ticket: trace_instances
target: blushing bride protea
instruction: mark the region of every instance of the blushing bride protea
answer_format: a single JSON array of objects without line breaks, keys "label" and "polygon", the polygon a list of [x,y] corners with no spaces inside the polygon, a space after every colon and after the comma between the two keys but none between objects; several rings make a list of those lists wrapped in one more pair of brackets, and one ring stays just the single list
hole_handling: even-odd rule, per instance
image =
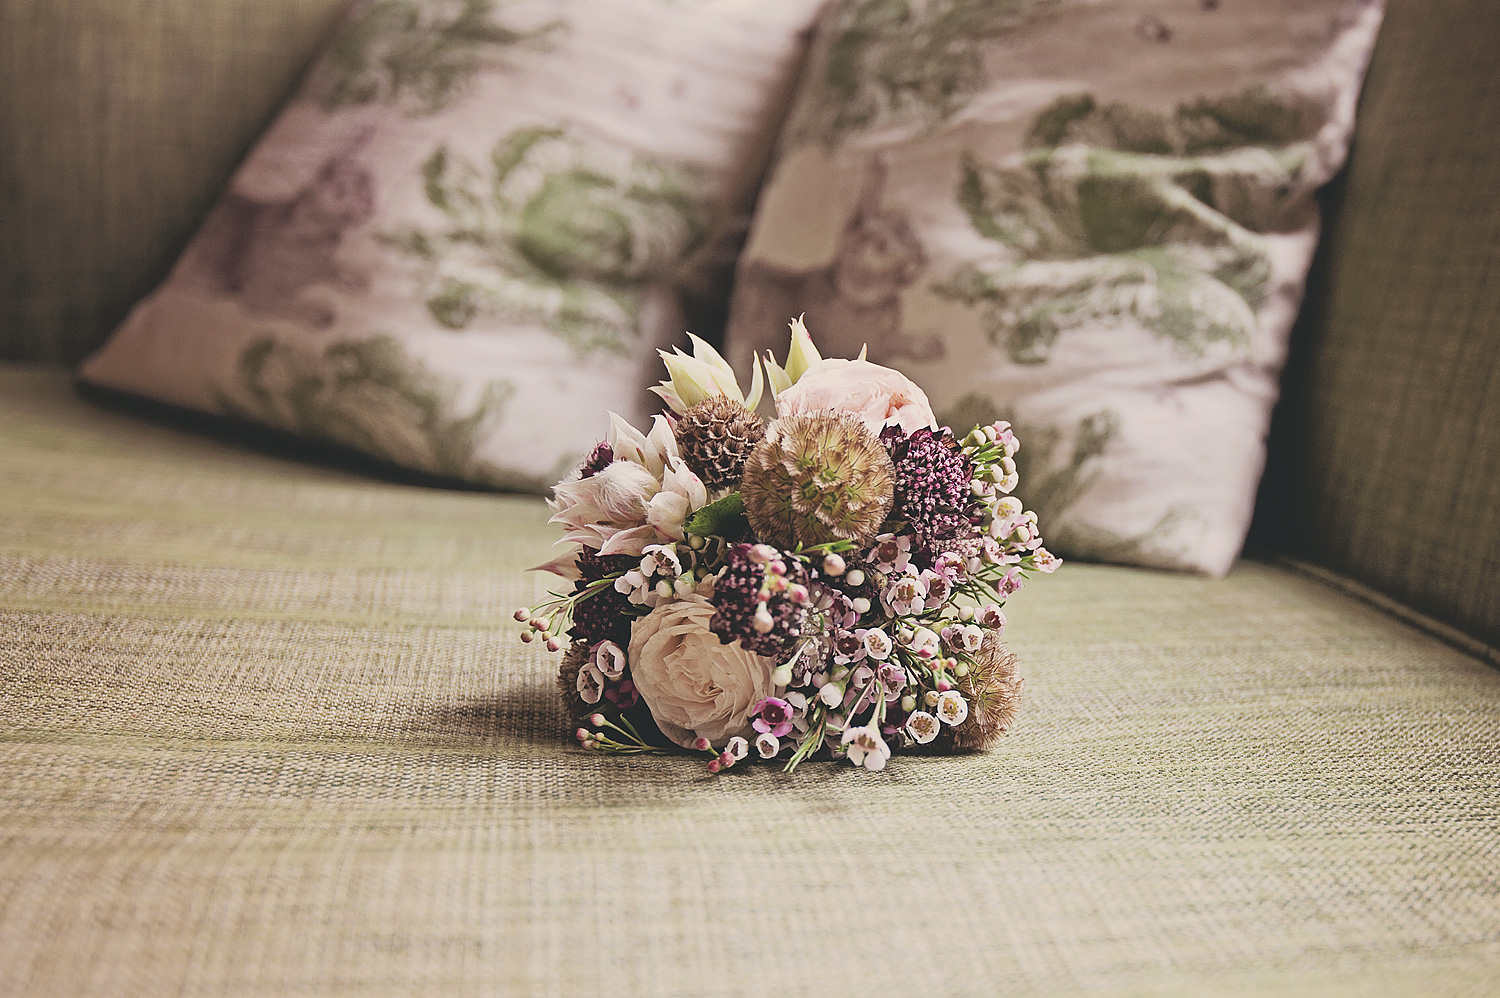
[{"label": "blushing bride protea", "polygon": [[[561,524],[565,531],[562,543],[596,549],[601,555],[640,555],[647,545],[684,540],[683,524],[688,516],[708,503],[707,488],[680,458],[671,428],[664,417],[655,416],[650,434],[641,435],[615,413],[609,413],[611,424],[607,443],[615,459],[593,474],[556,485],[549,506],[555,511],[549,522]],[[577,577],[572,565],[578,550],[572,546],[561,557],[541,567],[569,577]]]},{"label": "blushing bride protea", "polygon": [[748,393],[715,348],[693,336],[690,352],[661,353],[669,377],[654,389],[666,406],[643,433],[611,413],[608,434],[551,498],[552,520],[563,528],[562,553],[544,568],[569,578],[572,587],[537,607],[517,610],[523,638],[564,653],[558,683],[582,747],[615,755],[690,750],[706,755],[711,773],[772,758],[790,770],[811,759],[843,759],[866,771],[881,771],[899,751],[955,752],[986,748],[1011,725],[1022,687],[1014,655],[1001,643],[1002,604],[1033,572],[1050,573],[1061,563],[1042,546],[1037,519],[1013,495],[1017,439],[1003,420],[959,436],[935,424],[926,395],[903,375],[864,359],[822,358],[799,319],[783,365],[768,353],[755,359]]}]

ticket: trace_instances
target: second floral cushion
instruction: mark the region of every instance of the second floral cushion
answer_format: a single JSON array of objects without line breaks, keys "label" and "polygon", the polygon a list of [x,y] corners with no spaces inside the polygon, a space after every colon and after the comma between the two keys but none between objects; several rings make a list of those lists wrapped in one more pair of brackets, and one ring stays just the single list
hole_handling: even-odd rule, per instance
[{"label": "second floral cushion", "polygon": [[1222,574],[1242,546],[1264,457],[1264,436],[1319,223],[1313,192],[1336,172],[1346,153],[1358,88],[1382,13],[1378,1],[1332,0],[1239,4],[1086,0],[841,0],[825,14],[738,272],[727,346],[737,366],[778,341],[787,316],[805,312],[808,328],[833,351],[851,354],[867,343],[871,360],[900,367],[928,387],[942,420],[958,429],[1008,418],[1023,436],[1020,495],[1050,524],[1049,541],[1061,554]]},{"label": "second floral cushion", "polygon": [[80,373],[90,383],[345,444],[412,468],[495,486],[543,489],[588,451],[605,408],[639,418],[656,349],[681,332],[675,289],[699,252],[752,192],[758,153],[773,129],[816,0],[777,0],[752,6],[732,0],[368,0],[355,6],[294,98],[255,147],[163,286],[141,303]]}]

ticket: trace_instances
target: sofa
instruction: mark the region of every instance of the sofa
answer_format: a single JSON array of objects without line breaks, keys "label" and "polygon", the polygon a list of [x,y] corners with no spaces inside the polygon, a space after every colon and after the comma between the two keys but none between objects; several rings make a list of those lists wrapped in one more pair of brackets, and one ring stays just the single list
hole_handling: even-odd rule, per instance
[{"label": "sofa", "polygon": [[15,0],[0,15],[0,660],[0,995],[91,995],[1394,995],[1500,995],[1500,201],[1500,92],[1492,73],[1500,20],[1476,0],[1392,0],[1367,80],[1350,165],[1325,196],[1326,233],[1294,338],[1248,553],[1224,580],[1077,562],[1012,598],[1008,633],[1028,681],[1021,719],[995,749],[966,757],[904,757],[882,775],[814,762],[791,778],[768,766],[713,775],[686,757],[604,758],[571,744],[546,649],[522,642],[511,608],[536,602],[552,534],[540,499],[453,488],[331,451],[75,388],[71,368],[161,276],[336,15],[335,0],[73,3]]}]

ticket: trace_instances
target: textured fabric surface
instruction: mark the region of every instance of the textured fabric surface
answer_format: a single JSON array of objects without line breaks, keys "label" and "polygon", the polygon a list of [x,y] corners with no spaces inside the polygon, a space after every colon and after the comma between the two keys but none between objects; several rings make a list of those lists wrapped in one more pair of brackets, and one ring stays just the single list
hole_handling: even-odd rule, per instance
[{"label": "textured fabric surface", "polygon": [[0,6],[0,337],[0,357],[75,361],[99,344],[132,304],[160,280],[255,135],[260,131],[343,6],[345,0],[68,0],[8,0]]},{"label": "textured fabric surface", "polygon": [[542,493],[590,453],[609,410],[638,423],[659,401],[645,391],[660,367],[656,351],[684,335],[679,289],[753,196],[802,48],[802,34],[822,0],[696,0],[367,0],[352,7],[298,90],[252,150],[170,274],[79,370],[89,383],[348,445],[404,466],[495,487]]},{"label": "textured fabric surface", "polygon": [[1348,175],[1306,318],[1298,331],[1271,450],[1274,460],[1263,511],[1263,522],[1303,554],[1466,630],[1492,645],[1500,645],[1500,262],[1500,82],[1494,70],[1494,53],[1500,49],[1500,19],[1485,0],[1393,1],[1372,62]]},{"label": "textured fabric surface", "polygon": [[1041,516],[1050,549],[1069,557],[1223,574],[1239,554],[1250,522],[1277,382],[1320,225],[1313,193],[1337,172],[1347,150],[1361,78],[1382,16],[1380,0],[1279,0],[1240,4],[1149,0],[939,0],[921,4],[841,0],[824,14],[740,263],[726,338],[730,359],[744,366],[753,350],[780,345],[787,314],[801,314],[824,349],[850,357],[866,343],[873,361],[900,367],[931,393],[942,420],[960,432],[1001,417],[1013,421],[1022,440],[1019,496]]},{"label": "textured fabric surface", "polygon": [[710,778],[693,759],[610,761],[567,745],[545,651],[518,643],[509,607],[535,598],[542,581],[518,571],[547,554],[544,508],[535,499],[425,490],[249,452],[79,402],[59,373],[0,369],[0,994],[31,995],[643,994],[714,995],[1486,994],[1500,989],[1500,673],[1308,577],[1247,561],[1222,582],[1078,564],[1011,600],[1011,636],[1029,680],[1022,721],[994,752],[966,759],[899,758],[883,775],[812,763],[794,780],[760,767]]}]

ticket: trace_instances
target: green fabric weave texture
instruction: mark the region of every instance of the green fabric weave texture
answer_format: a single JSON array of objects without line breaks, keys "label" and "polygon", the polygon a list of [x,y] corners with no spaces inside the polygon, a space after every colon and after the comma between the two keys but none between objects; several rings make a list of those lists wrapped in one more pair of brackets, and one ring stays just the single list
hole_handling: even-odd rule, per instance
[{"label": "green fabric weave texture", "polygon": [[0,994],[235,995],[870,995],[1477,995],[1500,990],[1500,672],[1296,571],[1248,560],[1223,581],[1076,564],[1011,600],[1009,634],[1029,681],[1020,722],[993,752],[965,758],[900,758],[883,774],[812,763],[791,779],[759,766],[711,778],[693,758],[610,760],[570,745],[551,682],[556,658],[520,642],[510,608],[536,599],[546,581],[521,569],[544,558],[553,535],[536,499],[426,489],[283,459],[80,401],[60,371],[6,366],[0,378]]},{"label": "green fabric weave texture", "polygon": [[343,7],[345,0],[205,0],[69,0],[8,0],[0,6],[0,220],[0,358],[74,362],[99,345],[132,305],[160,281]]},{"label": "green fabric weave texture", "polygon": [[1359,580],[1494,646],[1500,646],[1500,200],[1500,80],[1495,71],[1500,25],[1492,4],[1478,0],[1392,0],[1366,82],[1342,203],[1336,205],[1322,266],[1313,274],[1307,313],[1295,334],[1283,405],[1272,440],[1267,495],[1284,488],[1296,553]]}]

